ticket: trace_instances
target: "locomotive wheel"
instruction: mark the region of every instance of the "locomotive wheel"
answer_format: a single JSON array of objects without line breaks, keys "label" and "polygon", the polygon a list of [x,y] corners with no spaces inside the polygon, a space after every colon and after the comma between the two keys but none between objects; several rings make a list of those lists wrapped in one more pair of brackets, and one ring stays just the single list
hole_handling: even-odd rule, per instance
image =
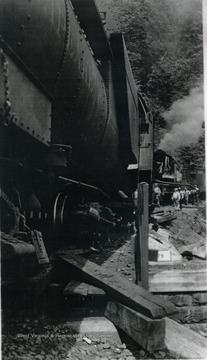
[{"label": "locomotive wheel", "polygon": [[55,227],[60,227],[62,228],[64,224],[64,218],[65,206],[69,195],[67,194],[59,193],[56,198],[54,206],[53,215],[53,223]]}]

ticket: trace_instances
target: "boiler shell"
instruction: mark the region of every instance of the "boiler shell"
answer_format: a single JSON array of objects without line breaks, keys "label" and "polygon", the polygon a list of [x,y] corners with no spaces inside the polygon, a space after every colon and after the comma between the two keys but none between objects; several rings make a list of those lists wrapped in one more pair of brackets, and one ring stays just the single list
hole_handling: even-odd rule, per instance
[{"label": "boiler shell", "polygon": [[[52,143],[71,145],[73,149],[72,153],[73,159],[77,166],[84,170],[84,174],[90,174],[92,182],[96,183],[98,178],[100,179],[107,176],[114,180],[126,167],[119,158],[119,138],[115,107],[110,105],[107,96],[106,84],[103,80],[89,45],[75,15],[70,2],[66,0],[37,0],[33,1],[17,0],[1,0],[0,7],[0,32],[5,50],[9,49],[13,55],[13,59],[19,59],[22,68],[30,72],[32,77],[40,86],[41,90],[45,92],[52,103]],[[112,87],[112,78],[107,86]],[[25,116],[29,115],[25,107]]]}]

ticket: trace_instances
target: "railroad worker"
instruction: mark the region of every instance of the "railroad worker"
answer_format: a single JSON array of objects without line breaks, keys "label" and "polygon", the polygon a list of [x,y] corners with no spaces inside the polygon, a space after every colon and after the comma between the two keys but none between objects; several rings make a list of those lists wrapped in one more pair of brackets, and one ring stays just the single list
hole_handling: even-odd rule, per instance
[{"label": "railroad worker", "polygon": [[198,204],[199,202],[199,193],[200,191],[197,185],[195,185],[195,191],[196,189],[195,198],[195,203]]},{"label": "railroad worker", "polygon": [[191,204],[194,205],[195,203],[196,194],[196,190],[194,187],[193,190],[192,188],[190,192]]},{"label": "railroad worker", "polygon": [[155,183],[154,186],[153,190],[155,202],[156,206],[160,207],[160,201],[161,191],[157,183]]},{"label": "railroad worker", "polygon": [[189,201],[189,198],[190,192],[185,186],[184,193],[184,201],[185,205],[188,205]]},{"label": "railroad worker", "polygon": [[180,210],[182,210],[182,208],[184,201],[184,190],[183,190],[180,188],[178,188],[178,190],[180,194],[180,201],[179,202],[180,206]]},{"label": "railroad worker", "polygon": [[175,210],[179,210],[180,200],[180,191],[179,193],[178,188],[175,188],[172,196],[173,205],[175,208]]}]

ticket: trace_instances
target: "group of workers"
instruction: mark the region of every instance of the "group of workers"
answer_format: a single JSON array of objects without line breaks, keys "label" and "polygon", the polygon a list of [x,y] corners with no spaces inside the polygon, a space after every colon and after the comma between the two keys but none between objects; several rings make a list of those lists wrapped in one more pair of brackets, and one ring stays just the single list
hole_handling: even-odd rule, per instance
[{"label": "group of workers", "polygon": [[[199,196],[199,189],[196,185],[190,190],[185,187],[186,188],[181,188],[179,187],[174,189],[171,199],[174,207],[175,207],[175,211],[176,210],[182,209],[183,204],[188,205],[189,203],[193,204],[191,205],[198,204]],[[153,189],[154,202],[156,206],[160,207],[160,200],[162,193],[160,188],[157,183],[155,183]]]},{"label": "group of workers", "polygon": [[172,196],[173,205],[178,211],[178,209],[182,209],[183,204],[187,205],[190,203],[193,205],[198,203],[199,188],[196,186],[190,190],[185,187],[184,189],[180,188],[175,188],[175,189]]}]

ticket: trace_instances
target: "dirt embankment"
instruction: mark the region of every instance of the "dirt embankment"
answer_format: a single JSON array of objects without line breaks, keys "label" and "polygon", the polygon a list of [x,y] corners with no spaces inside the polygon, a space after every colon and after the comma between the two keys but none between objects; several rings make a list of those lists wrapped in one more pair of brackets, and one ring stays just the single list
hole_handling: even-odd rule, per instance
[{"label": "dirt embankment", "polygon": [[176,268],[183,267],[183,266],[187,269],[197,269],[206,268],[207,263],[206,260],[206,210],[205,205],[198,207],[185,206],[181,211],[176,212],[177,219],[174,220],[169,224],[165,227],[169,232],[171,242],[175,247],[183,256],[184,261],[181,265],[176,265]]}]

